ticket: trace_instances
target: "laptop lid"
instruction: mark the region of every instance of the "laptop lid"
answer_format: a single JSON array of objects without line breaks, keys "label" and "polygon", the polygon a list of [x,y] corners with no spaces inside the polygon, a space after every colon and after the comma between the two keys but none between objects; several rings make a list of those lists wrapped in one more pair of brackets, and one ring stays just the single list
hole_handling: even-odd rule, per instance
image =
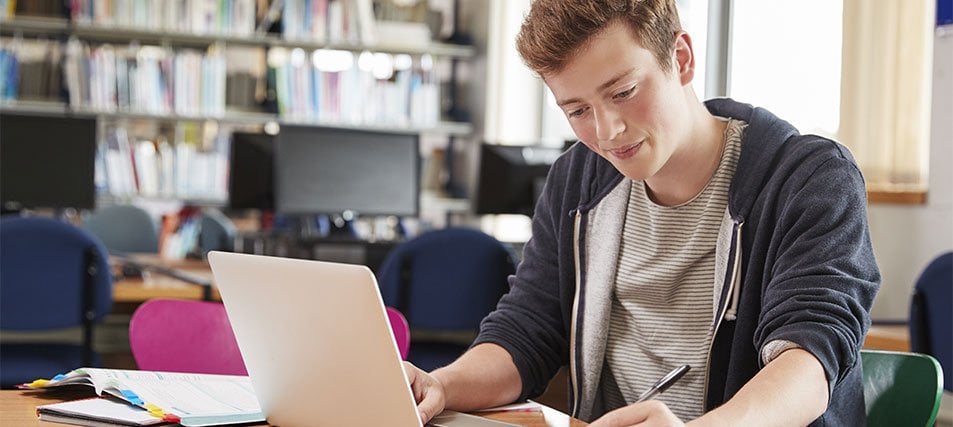
[{"label": "laptop lid", "polygon": [[241,352],[264,414],[270,424],[280,426],[321,425],[372,425],[421,426],[415,402],[406,378],[375,278],[370,270],[364,266],[211,251],[208,258]]}]

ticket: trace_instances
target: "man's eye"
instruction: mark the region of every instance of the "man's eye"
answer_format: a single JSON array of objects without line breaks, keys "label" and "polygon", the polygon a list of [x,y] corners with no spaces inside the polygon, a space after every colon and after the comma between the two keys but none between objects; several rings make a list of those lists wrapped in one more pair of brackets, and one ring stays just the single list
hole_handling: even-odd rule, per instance
[{"label": "man's eye", "polygon": [[578,117],[582,115],[586,110],[585,108],[580,108],[575,110],[571,111],[567,114],[570,118],[574,117]]},{"label": "man's eye", "polygon": [[635,86],[632,87],[624,91],[618,93],[613,97],[616,99],[620,99],[625,98],[632,94],[635,88]]}]

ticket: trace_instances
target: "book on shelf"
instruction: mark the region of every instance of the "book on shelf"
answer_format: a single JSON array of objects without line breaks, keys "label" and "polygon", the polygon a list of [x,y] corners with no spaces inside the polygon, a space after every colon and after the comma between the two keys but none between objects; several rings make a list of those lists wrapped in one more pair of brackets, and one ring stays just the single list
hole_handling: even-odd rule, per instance
[{"label": "book on shelf", "polygon": [[0,38],[0,100],[43,100],[56,98],[60,90],[60,66],[61,50],[59,42],[54,40],[38,39],[25,39],[21,37]]},{"label": "book on shelf", "polygon": [[74,36],[66,44],[63,72],[70,106],[76,108],[86,107],[103,111],[128,111],[161,114],[175,113],[188,116],[223,116],[225,109],[226,77],[226,63],[224,53],[214,45],[203,51],[192,49],[174,49],[157,46],[131,44],[126,46],[106,44],[90,44]]},{"label": "book on shelf", "polygon": [[307,54],[303,49],[289,49],[282,47],[272,47],[268,53],[268,85],[274,92],[279,115],[286,120],[354,125],[414,126],[425,127],[437,125],[440,116],[438,83],[432,57],[425,55],[414,57],[410,55],[364,52],[357,54],[347,51],[318,49]]},{"label": "book on shelf", "polygon": [[104,27],[114,27],[142,29],[180,33],[245,36],[251,35],[255,28],[255,0],[112,0],[108,1],[92,0],[72,0],[70,18],[74,23]]},{"label": "book on shelf", "polygon": [[122,126],[108,126],[104,129],[97,155],[97,188],[103,193],[122,198],[137,196],[152,197],[170,197],[224,202],[227,197],[228,155],[228,133],[221,133],[215,136],[211,148],[203,149],[200,139],[201,131],[196,123],[177,123],[173,143],[161,135],[153,140],[130,137],[126,128]]},{"label": "book on shelf", "polygon": [[282,35],[286,40],[302,40],[317,43],[374,45],[377,41],[376,21],[374,17],[372,0],[284,0],[281,17]]},{"label": "book on shelf", "polygon": [[67,3],[61,0],[7,0],[5,6],[10,16],[64,16],[65,12],[68,8]]},{"label": "book on shelf", "polygon": [[[252,422],[260,422],[265,420],[250,380],[248,376],[238,376],[90,368],[79,368],[68,373],[59,375],[49,380],[37,380],[31,383],[21,385],[20,389],[55,389],[60,387],[78,385],[92,387],[98,396],[110,396],[134,407],[141,408],[141,411],[123,411],[125,425],[143,425],[149,421],[140,412],[145,411],[150,417],[166,422],[175,422],[185,426],[206,426]],[[85,402],[57,406],[57,417],[74,419],[85,417],[106,423],[116,423],[115,417],[120,411],[110,404]],[[62,410],[65,405],[69,412]]]}]

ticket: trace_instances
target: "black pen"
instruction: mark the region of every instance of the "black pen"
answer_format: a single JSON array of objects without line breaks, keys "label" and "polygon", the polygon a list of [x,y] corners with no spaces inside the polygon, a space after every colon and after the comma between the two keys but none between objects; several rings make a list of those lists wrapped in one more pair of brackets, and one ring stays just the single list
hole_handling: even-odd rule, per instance
[{"label": "black pen", "polygon": [[690,366],[686,364],[676,368],[659,380],[651,387],[640,395],[636,402],[637,403],[652,399],[653,398],[666,390],[679,379],[690,370]]}]

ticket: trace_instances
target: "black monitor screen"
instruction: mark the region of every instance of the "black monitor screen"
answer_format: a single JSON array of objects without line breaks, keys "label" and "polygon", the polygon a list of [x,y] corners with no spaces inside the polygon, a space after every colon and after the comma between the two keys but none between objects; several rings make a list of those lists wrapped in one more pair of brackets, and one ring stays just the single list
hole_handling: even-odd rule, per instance
[{"label": "black monitor screen", "polygon": [[251,209],[274,210],[273,169],[274,136],[258,133],[234,132],[232,136],[230,159],[230,168],[228,185],[229,195],[229,209]]},{"label": "black monitor screen", "polygon": [[483,144],[481,150],[480,168],[476,210],[476,214],[521,214],[532,216],[535,204],[540,194],[551,164],[563,151],[558,148],[535,146],[509,146],[490,144]]},{"label": "black monitor screen", "polygon": [[290,214],[339,213],[349,210],[361,215],[390,215],[413,216],[418,214],[419,188],[419,152],[417,135],[313,127],[283,126],[277,138],[275,170],[277,211]]},{"label": "black monitor screen", "polygon": [[95,183],[94,170],[96,147],[96,118],[48,117],[0,114],[0,198],[5,209],[38,208],[66,208],[93,209],[95,205]]}]

